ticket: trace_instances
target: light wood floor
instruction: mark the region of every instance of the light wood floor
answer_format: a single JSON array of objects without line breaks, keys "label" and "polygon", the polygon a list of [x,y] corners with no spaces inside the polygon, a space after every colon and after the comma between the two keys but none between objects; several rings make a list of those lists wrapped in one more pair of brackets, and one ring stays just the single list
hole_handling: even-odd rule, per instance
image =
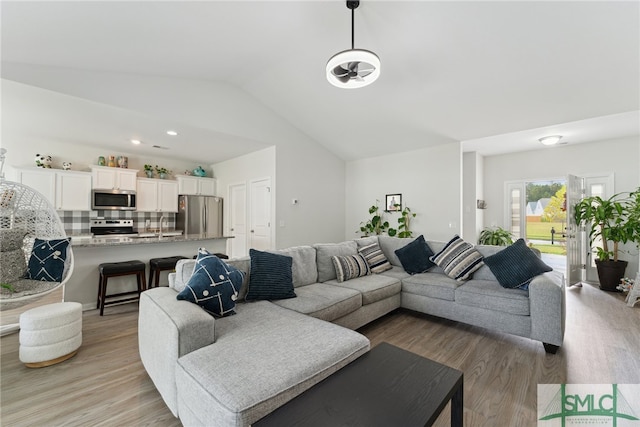
[{"label": "light wood floor", "polygon": [[[370,338],[373,346],[385,341],[461,370],[464,374],[464,412],[465,426],[534,426],[536,422],[536,392],[538,383],[640,383],[640,307],[627,308],[621,295],[603,292],[589,285],[567,289],[567,331],[564,345],[556,355],[546,355],[540,343],[461,324],[401,310],[384,317],[359,330]],[[1,337],[1,403],[0,426],[179,426],[180,422],[171,415],[141,365],[137,345],[137,308],[135,303],[109,308],[102,319],[95,311],[84,313],[83,344],[75,357],[58,365],[39,369],[27,369],[18,361],[18,334]],[[450,425],[448,407],[436,423],[437,427]]]}]

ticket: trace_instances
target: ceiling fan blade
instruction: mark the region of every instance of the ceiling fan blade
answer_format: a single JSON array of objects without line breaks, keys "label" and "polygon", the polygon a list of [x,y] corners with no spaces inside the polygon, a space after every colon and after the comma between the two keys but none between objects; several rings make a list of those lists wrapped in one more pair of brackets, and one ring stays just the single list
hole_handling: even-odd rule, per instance
[{"label": "ceiling fan blade", "polygon": [[332,74],[337,77],[343,77],[348,75],[349,71],[341,66],[337,66],[332,70]]},{"label": "ceiling fan blade", "polygon": [[364,80],[360,75],[356,75],[354,78],[356,81],[363,82]]},{"label": "ceiling fan blade", "polygon": [[375,71],[375,69],[368,69],[364,70],[359,70],[358,75],[361,77],[365,77],[369,75]]},{"label": "ceiling fan blade", "polygon": [[356,61],[348,63],[348,67],[349,71],[356,72],[357,74],[358,70],[358,67],[360,63],[361,62]]},{"label": "ceiling fan blade", "polygon": [[345,76],[336,76],[336,77],[339,81],[343,83],[347,83],[350,79],[351,78],[347,75],[343,75]]}]

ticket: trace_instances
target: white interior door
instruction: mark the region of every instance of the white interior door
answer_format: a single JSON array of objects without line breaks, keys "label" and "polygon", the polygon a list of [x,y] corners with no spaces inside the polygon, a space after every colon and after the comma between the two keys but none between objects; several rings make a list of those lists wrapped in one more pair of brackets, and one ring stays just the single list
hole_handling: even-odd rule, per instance
[{"label": "white interior door", "polygon": [[271,181],[269,177],[265,179],[255,180],[250,182],[250,219],[249,242],[249,247],[259,250],[264,250],[271,249]]},{"label": "white interior door", "polygon": [[235,238],[229,240],[230,249],[229,254],[231,258],[242,257],[248,255],[247,244],[247,211],[246,206],[247,202],[246,189],[246,183],[229,185],[229,205],[230,227],[229,234]]},{"label": "white interior door", "polygon": [[570,286],[579,283],[584,280],[583,275],[586,261],[585,240],[585,236],[584,227],[578,227],[575,221],[574,214],[575,206],[584,196],[584,179],[569,174],[567,178],[566,205],[567,222],[566,241],[567,258],[566,256],[567,285]]}]

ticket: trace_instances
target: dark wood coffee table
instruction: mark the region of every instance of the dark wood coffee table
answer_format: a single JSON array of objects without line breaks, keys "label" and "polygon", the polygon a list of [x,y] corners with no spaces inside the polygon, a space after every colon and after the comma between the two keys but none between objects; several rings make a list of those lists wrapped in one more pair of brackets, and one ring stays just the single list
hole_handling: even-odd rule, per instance
[{"label": "dark wood coffee table", "polygon": [[255,423],[255,427],[314,426],[364,426],[368,427],[377,426],[431,426],[451,399],[451,425],[456,427],[463,426],[463,373],[451,368],[386,343],[381,343],[367,353]]}]

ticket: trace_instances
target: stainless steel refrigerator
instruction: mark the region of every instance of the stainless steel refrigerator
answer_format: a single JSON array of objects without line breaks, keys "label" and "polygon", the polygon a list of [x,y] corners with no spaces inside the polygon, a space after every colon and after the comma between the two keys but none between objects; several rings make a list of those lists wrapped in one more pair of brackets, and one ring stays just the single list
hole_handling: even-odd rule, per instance
[{"label": "stainless steel refrigerator", "polygon": [[181,229],[185,234],[196,234],[214,237],[222,237],[223,233],[223,199],[219,197],[190,195],[180,195],[178,202],[178,213],[176,216],[176,229]]}]

